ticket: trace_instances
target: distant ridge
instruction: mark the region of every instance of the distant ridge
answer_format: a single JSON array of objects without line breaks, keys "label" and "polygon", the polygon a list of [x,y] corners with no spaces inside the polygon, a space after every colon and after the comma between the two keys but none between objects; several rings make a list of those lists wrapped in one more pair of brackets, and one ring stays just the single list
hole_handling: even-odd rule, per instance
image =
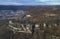
[{"label": "distant ridge", "polygon": [[21,5],[23,6],[13,5],[0,5],[0,10],[23,10],[28,9],[36,7],[34,6],[27,6]]},{"label": "distant ridge", "polygon": [[0,10],[27,10],[32,9],[36,7],[43,7],[41,8],[46,7],[55,7],[59,8],[60,6],[60,5],[55,6],[57,5],[53,6],[44,5],[32,6],[28,6],[20,5],[22,6],[16,5],[0,5]]}]

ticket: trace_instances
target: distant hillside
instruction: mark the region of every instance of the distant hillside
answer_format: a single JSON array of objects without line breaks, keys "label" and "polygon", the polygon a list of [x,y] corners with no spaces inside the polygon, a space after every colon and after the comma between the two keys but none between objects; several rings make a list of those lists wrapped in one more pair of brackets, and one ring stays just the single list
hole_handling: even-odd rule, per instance
[{"label": "distant hillside", "polygon": [[42,6],[44,5],[36,6],[25,6],[21,5],[23,6],[19,6],[9,5],[0,5],[0,10],[30,10],[36,8],[48,8],[55,7],[60,8],[60,6],[59,5],[55,6],[50,6],[46,5]]},{"label": "distant hillside", "polygon": [[[58,5],[57,6],[48,6],[48,5],[44,5],[43,7],[41,4],[40,6],[23,6],[23,5],[22,6],[15,6],[15,5],[0,5],[0,18],[3,18],[4,19],[4,18],[7,18],[7,17],[9,18],[9,17],[12,17],[12,16],[14,17],[14,16],[16,16],[16,14],[18,14],[19,16],[22,16],[20,15],[21,14],[21,12],[17,13],[16,11],[18,10],[19,11],[19,10],[27,11],[27,13],[32,15],[36,15],[38,17],[39,14],[41,16],[42,14],[44,14],[44,13],[56,13],[57,14],[57,13],[60,14],[60,6]],[[8,10],[12,10],[12,11],[8,11]],[[11,12],[14,11],[12,14]],[[7,10],[7,11],[4,11],[4,10]],[[27,14],[24,12],[24,14]],[[23,12],[22,12],[23,13]],[[20,14],[19,13],[20,13]],[[9,17],[8,17],[9,16]]]}]

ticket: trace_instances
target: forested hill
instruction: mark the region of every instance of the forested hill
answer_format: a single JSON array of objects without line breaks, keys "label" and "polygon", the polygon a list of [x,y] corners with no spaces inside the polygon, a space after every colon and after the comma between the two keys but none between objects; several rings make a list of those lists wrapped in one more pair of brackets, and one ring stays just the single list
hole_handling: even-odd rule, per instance
[{"label": "forested hill", "polygon": [[60,13],[60,5],[52,5],[54,6],[50,5],[52,6],[45,5],[33,6],[28,6],[20,5],[22,6],[14,5],[0,5],[0,10],[22,10],[29,11],[29,13],[35,13],[33,14],[38,13],[38,14],[41,13],[48,13],[46,12],[55,13]]},{"label": "forested hill", "polygon": [[36,8],[48,8],[55,7],[60,8],[60,6],[59,5],[55,6],[50,6],[46,5],[42,6],[44,5],[36,6],[27,6],[21,5],[23,6],[13,5],[0,5],[0,10],[30,10]]}]

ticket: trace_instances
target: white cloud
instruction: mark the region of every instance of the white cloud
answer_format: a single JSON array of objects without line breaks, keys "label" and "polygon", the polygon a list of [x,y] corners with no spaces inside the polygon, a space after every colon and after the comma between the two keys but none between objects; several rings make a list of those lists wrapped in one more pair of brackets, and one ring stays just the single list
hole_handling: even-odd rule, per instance
[{"label": "white cloud", "polygon": [[0,0],[0,5],[60,5],[60,0]]},{"label": "white cloud", "polygon": [[35,2],[46,2],[51,0],[35,0]]},{"label": "white cloud", "polygon": [[35,0],[35,2],[60,2],[60,0]]},{"label": "white cloud", "polygon": [[45,3],[48,5],[60,5],[60,2],[51,2],[49,3]]},{"label": "white cloud", "polygon": [[23,3],[11,2],[4,2],[0,3],[0,5],[23,5]]}]

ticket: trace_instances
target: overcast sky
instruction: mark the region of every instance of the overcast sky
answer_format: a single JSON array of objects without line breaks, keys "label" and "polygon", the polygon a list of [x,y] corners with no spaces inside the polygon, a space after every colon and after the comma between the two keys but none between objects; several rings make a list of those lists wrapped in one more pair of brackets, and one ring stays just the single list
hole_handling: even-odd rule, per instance
[{"label": "overcast sky", "polygon": [[0,5],[60,5],[60,0],[0,0]]}]

